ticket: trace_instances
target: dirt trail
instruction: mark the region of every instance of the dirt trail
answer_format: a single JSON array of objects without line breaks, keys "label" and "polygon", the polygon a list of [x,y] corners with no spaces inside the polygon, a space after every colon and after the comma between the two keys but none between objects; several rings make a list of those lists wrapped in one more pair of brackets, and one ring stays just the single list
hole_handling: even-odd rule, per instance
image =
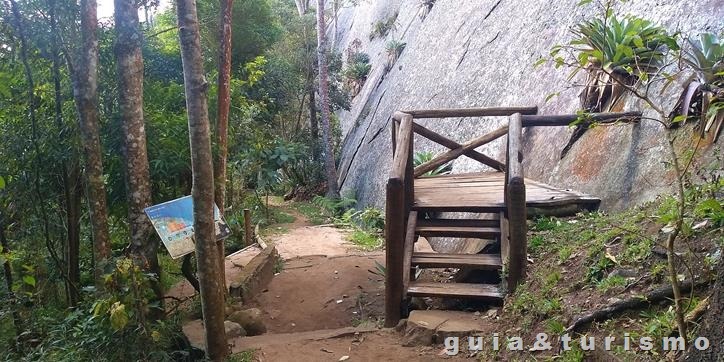
[{"label": "dirt trail", "polygon": [[[384,315],[384,281],[382,276],[374,273],[378,264],[384,264],[384,251],[364,252],[348,242],[344,231],[333,227],[311,225],[306,217],[284,203],[275,202],[274,206],[281,207],[296,219],[291,223],[272,225],[271,230],[286,230],[283,234],[267,235],[264,240],[275,246],[285,261],[283,270],[275,276],[266,290],[247,306],[261,309],[267,333],[261,336],[236,338],[229,341],[235,354],[251,348],[255,351],[255,361],[337,361],[343,356],[350,356],[350,360],[365,361],[373,360],[388,361],[410,359],[427,361],[439,359],[437,351],[429,347],[408,348],[400,346],[400,335],[389,330],[378,330]],[[226,257],[227,283],[234,278],[251,258],[261,251],[257,246]],[[184,325],[184,331],[193,343],[203,341],[203,326],[199,320]],[[337,331],[352,327],[369,332],[358,334],[347,334],[331,337],[327,331]],[[193,289],[184,282],[174,287],[172,293],[193,295]]]}]

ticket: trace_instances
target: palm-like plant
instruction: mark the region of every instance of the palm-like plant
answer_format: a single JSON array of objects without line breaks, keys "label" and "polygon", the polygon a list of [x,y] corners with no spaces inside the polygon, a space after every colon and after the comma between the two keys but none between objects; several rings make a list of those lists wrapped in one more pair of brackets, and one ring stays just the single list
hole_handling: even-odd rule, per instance
[{"label": "palm-like plant", "polygon": [[[416,167],[421,165],[431,160],[436,156],[434,153],[421,151],[422,152],[416,152],[413,157],[413,166]],[[441,165],[434,169],[424,174],[423,176],[432,176],[450,174],[452,171],[452,163],[448,161],[448,163]]]},{"label": "palm-like plant", "polygon": [[674,115],[674,120],[685,122],[689,116],[691,109],[700,120],[700,133],[703,138],[704,133],[714,129],[714,141],[716,141],[721,130],[724,118],[724,39],[719,39],[715,34],[707,33],[701,33],[697,39],[687,38],[688,46],[684,49],[681,60],[695,71],[695,79],[690,80],[685,86],[675,108]]},{"label": "palm-like plant", "polygon": [[[614,14],[608,14],[604,18],[585,21],[571,30],[575,37],[565,48],[574,52],[576,57],[576,70],[571,76],[581,69],[586,69],[587,79],[584,87],[579,96],[581,107],[584,111],[593,113],[611,111],[623,97],[627,88],[640,81],[645,82],[662,67],[668,49],[679,50],[675,37],[668,34],[665,29],[645,19],[629,16],[620,19]],[[584,134],[586,126],[579,126],[572,135],[568,143],[561,152],[561,159],[565,156],[576,141]],[[551,54],[554,58],[563,47],[554,47]],[[556,57],[556,65],[562,65],[564,58]]]},{"label": "palm-like plant", "polygon": [[386,52],[388,57],[388,61],[386,67],[387,71],[391,70],[393,66],[396,62],[404,49],[407,43],[392,39],[386,43]]},{"label": "palm-like plant", "polygon": [[597,112],[610,110],[623,95],[624,86],[616,86],[615,83],[631,85],[640,80],[645,81],[662,66],[667,49],[677,50],[678,46],[674,37],[670,36],[665,29],[647,20],[631,16],[627,16],[620,20],[613,14],[603,19],[596,19],[584,22],[572,31],[577,37],[570,44],[578,53],[578,60],[589,73],[587,85],[581,95],[582,106],[586,111]]}]

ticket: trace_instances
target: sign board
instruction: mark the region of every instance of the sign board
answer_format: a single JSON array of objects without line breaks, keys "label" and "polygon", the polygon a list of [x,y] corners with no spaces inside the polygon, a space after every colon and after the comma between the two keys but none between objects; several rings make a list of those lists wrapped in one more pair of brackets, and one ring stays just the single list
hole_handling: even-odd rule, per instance
[{"label": "sign board", "polygon": [[[175,259],[188,254],[195,250],[194,239],[194,232],[193,201],[191,196],[187,196],[143,209],[151,221],[154,227],[171,256]],[[214,204],[215,226],[216,239],[219,240],[226,238],[231,234],[230,229],[221,216],[218,207]]]}]

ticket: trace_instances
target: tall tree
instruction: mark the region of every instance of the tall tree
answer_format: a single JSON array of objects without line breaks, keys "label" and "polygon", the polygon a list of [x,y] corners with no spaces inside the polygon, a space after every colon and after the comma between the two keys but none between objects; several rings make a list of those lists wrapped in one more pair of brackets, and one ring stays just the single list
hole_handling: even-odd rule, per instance
[{"label": "tall tree", "polygon": [[103,172],[102,150],[99,133],[98,92],[97,88],[98,76],[97,4],[95,0],[80,0],[80,21],[82,44],[78,51],[77,67],[69,61],[73,82],[73,92],[79,119],[79,125],[85,161],[86,192],[89,209],[92,235],[95,266],[94,273],[96,287],[101,287],[103,283],[101,278],[110,255],[110,236],[108,226],[108,211]]},{"label": "tall tree", "polygon": [[[221,44],[219,55],[218,93],[217,110],[217,127],[216,131],[218,152],[214,173],[215,179],[215,201],[221,212],[223,214],[225,210],[228,146],[227,140],[228,136],[228,125],[230,102],[231,49],[232,25],[232,12],[233,0],[221,0],[220,25],[220,29],[219,40]],[[225,251],[223,242],[218,242],[221,279],[225,284],[225,267],[224,263]]]},{"label": "tall tree", "polygon": [[[142,35],[138,15],[138,3],[134,0],[114,0],[115,27],[117,35],[115,50],[119,87],[119,101],[121,117],[123,125],[126,166],[126,191],[127,195],[132,254],[140,260],[145,269],[160,274],[157,256],[158,241],[151,234],[151,225],[143,210],[151,204],[151,188],[143,109],[143,62],[141,50]],[[156,285],[156,294],[160,297],[162,293]]]},{"label": "tall tree", "polygon": [[329,98],[329,89],[326,42],[324,8],[325,10],[325,0],[317,0],[317,32],[318,46],[317,50],[319,81],[319,93],[321,113],[322,139],[324,154],[324,163],[328,197],[339,197],[337,179],[331,134]]},{"label": "tall tree", "polygon": [[219,261],[217,244],[215,238],[214,211],[214,183],[208,106],[206,102],[208,84],[205,79],[200,42],[199,27],[195,0],[177,0],[176,4],[184,77],[184,84],[188,117],[193,181],[192,191],[197,268],[199,276],[202,311],[205,328],[206,351],[209,358],[215,361],[222,361],[228,353],[224,326],[224,293]]},{"label": "tall tree", "polygon": [[228,123],[230,103],[230,86],[231,64],[232,10],[233,0],[221,0],[220,24],[219,39],[221,46],[219,50],[219,62],[217,116],[217,123],[216,132],[218,152],[214,173],[215,177],[215,201],[223,214],[225,208],[226,176],[228,149]]}]

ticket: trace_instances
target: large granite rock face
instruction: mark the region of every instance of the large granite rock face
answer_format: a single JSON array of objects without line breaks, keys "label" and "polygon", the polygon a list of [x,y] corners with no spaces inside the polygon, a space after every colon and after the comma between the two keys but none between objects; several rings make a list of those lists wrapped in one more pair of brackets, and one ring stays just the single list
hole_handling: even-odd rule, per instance
[{"label": "large granite rock face", "polygon": [[[352,111],[340,113],[344,140],[339,165],[339,182],[343,192],[353,190],[361,205],[384,206],[385,186],[391,165],[390,117],[396,110],[458,107],[513,106],[538,105],[540,114],[574,113],[579,108],[578,97],[579,89],[569,89],[568,70],[554,68],[549,64],[534,68],[533,64],[555,44],[563,43],[570,39],[570,28],[596,11],[593,6],[576,7],[578,1],[438,0],[424,21],[418,15],[420,0],[367,0],[341,10],[335,47],[342,52],[357,38],[362,42],[362,50],[371,55],[373,68],[360,94],[354,97]],[[567,127],[528,128],[524,131],[526,176],[555,186],[579,190],[603,198],[603,209],[619,209],[645,201],[671,189],[672,174],[662,163],[668,159],[664,130],[657,123],[649,121],[634,125],[621,125],[590,129],[561,161],[559,155],[573,130]],[[696,34],[702,31],[721,33],[724,28],[724,0],[675,1],[634,0],[618,5],[620,15],[627,13],[644,17],[684,34]],[[495,128],[507,120],[501,118],[479,119],[420,120],[424,126],[462,142]],[[385,71],[385,43],[393,38],[408,43],[400,58],[389,72]],[[398,12],[396,28],[384,39],[369,37],[374,22],[385,19]],[[455,173],[485,169],[476,162],[461,156],[454,164]],[[503,140],[499,140],[478,150],[503,160]],[[442,147],[416,136],[415,150],[444,151]],[[623,108],[627,110],[644,110],[647,117],[655,114],[642,103],[629,98]],[[680,89],[673,86],[661,99],[672,105]],[[559,91],[561,95],[545,103],[546,95]],[[714,146],[704,145],[702,154],[710,155]],[[572,81],[580,83],[584,80],[579,75]]]}]

